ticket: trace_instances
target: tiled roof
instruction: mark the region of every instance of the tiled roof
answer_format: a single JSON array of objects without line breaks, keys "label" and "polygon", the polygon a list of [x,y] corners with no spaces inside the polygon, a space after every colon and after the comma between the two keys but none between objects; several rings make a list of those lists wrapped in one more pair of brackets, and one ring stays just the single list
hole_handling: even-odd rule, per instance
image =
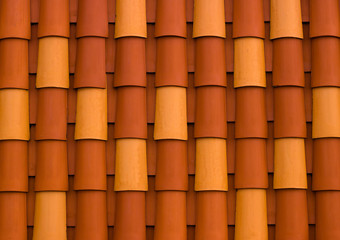
[{"label": "tiled roof", "polygon": [[340,240],[340,13],[338,0],[100,0],[0,0],[0,240],[216,240]]}]

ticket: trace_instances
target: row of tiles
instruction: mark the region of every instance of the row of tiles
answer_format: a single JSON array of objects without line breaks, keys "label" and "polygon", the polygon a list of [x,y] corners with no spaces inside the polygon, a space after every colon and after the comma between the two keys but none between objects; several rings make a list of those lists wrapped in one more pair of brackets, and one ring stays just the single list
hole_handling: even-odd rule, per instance
[{"label": "row of tiles", "polygon": [[[156,0],[146,0],[146,14],[148,23],[154,23],[156,19]],[[31,23],[39,23],[39,0],[31,0]],[[233,22],[233,0],[225,0],[225,16],[226,22]],[[303,22],[309,22],[309,8],[310,4],[309,0],[301,0],[301,8],[302,18]],[[70,0],[70,12],[69,16],[70,18],[70,22],[74,23],[77,22],[77,9],[78,5],[77,4],[78,0]],[[111,23],[115,22],[115,0],[107,0],[108,16],[108,21]],[[186,0],[186,16],[187,22],[193,22],[193,6],[194,0]],[[264,8],[264,21],[270,21],[270,0],[263,0]]]}]

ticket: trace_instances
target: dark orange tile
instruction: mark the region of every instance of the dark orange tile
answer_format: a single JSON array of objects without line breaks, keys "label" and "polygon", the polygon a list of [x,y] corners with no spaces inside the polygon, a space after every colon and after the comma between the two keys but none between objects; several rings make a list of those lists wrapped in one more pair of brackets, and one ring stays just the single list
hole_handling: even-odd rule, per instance
[{"label": "dark orange tile", "polygon": [[108,19],[109,23],[114,23],[115,21],[115,5],[116,0],[107,0],[108,15]]},{"label": "dark orange tile", "polygon": [[189,189],[187,193],[186,194],[186,224],[189,225],[195,225],[196,213],[196,193],[194,190],[194,185],[195,179],[194,181],[194,176],[189,176]]},{"label": "dark orange tile", "polygon": [[115,218],[115,202],[116,194],[114,190],[114,176],[108,176],[107,179],[107,201],[106,199],[107,205],[107,221],[109,227],[114,226]]},{"label": "dark orange tile", "polygon": [[28,192],[28,146],[27,141],[0,141],[0,191],[13,191]]},{"label": "dark orange tile", "polygon": [[146,90],[147,106],[147,122],[150,123],[154,123],[155,113],[155,100],[156,96],[155,83],[155,74],[152,74],[148,73],[147,76],[147,86]]},{"label": "dark orange tile", "polygon": [[273,174],[269,174],[268,177],[268,181],[267,198],[267,223],[270,224],[275,224],[276,208],[276,198],[275,194],[276,192],[273,188]]},{"label": "dark orange tile", "polygon": [[87,0],[78,1],[78,5],[77,28],[77,38],[82,37],[89,36],[104,37],[108,37],[108,19],[107,0],[101,0],[95,1]]},{"label": "dark orange tile", "polygon": [[186,0],[175,0],[171,1],[163,0],[158,0],[156,7],[156,16],[155,35],[156,37],[171,36],[186,37]]},{"label": "dark orange tile", "polygon": [[156,197],[157,193],[155,191],[155,177],[151,176],[153,177],[148,177],[148,190],[145,195],[146,195],[146,204],[145,208],[146,214],[146,225],[149,226],[155,226],[156,208]]},{"label": "dark orange tile", "polygon": [[187,66],[188,72],[194,72],[195,70],[195,43],[196,41],[192,38],[193,34],[193,25],[192,23],[188,23],[187,26],[187,60],[188,68]]},{"label": "dark orange tile", "polygon": [[77,140],[76,143],[76,163],[75,167],[74,188],[76,190],[107,190],[106,173],[106,142],[98,140]]},{"label": "dark orange tile", "polygon": [[194,136],[194,125],[192,124],[188,124],[188,139],[187,143],[188,149],[187,148],[188,157],[188,174],[195,174],[195,158],[196,146]]},{"label": "dark orange tile", "polygon": [[36,123],[37,105],[37,90],[35,87],[35,85],[36,75],[29,75],[29,112],[30,110],[29,116],[30,120],[30,124],[34,124]]},{"label": "dark orange tile", "polygon": [[116,117],[115,134],[115,138],[140,138],[147,139],[147,127],[146,104],[146,92],[145,88],[141,87],[121,87],[117,89],[117,96]]},{"label": "dark orange tile", "polygon": [[147,163],[148,173],[149,177],[151,174],[152,176],[156,175],[156,142],[153,138],[154,129],[153,126],[154,125],[148,124],[148,130],[147,149]]},{"label": "dark orange tile", "polygon": [[195,70],[195,87],[204,86],[226,86],[227,84],[226,74],[225,53],[225,40],[221,38],[215,37],[204,37],[196,39],[196,50],[195,57],[196,55]]},{"label": "dark orange tile", "polygon": [[267,188],[268,186],[267,170],[266,147],[266,139],[236,139],[236,151],[235,174],[235,188]]},{"label": "dark orange tile", "polygon": [[31,0],[30,3],[30,13],[31,23],[38,23],[39,19],[39,10],[40,6],[39,1],[41,0]]},{"label": "dark orange tile", "polygon": [[156,2],[158,1],[154,0],[146,0],[146,13],[147,23],[154,23],[156,18]]},{"label": "dark orange tile", "polygon": [[[108,127],[108,139],[106,142],[106,167],[107,175],[113,175],[115,172],[115,147],[116,145],[114,137],[114,126],[113,124],[109,124]],[[108,186],[109,188],[109,184],[108,182]]]},{"label": "dark orange tile", "polygon": [[74,175],[75,168],[76,150],[76,142],[74,139],[74,135],[75,125],[73,124],[68,124],[67,129],[67,148],[68,154],[67,152],[68,166],[69,175]]},{"label": "dark orange tile", "polygon": [[[235,225],[235,220],[236,202],[236,191],[234,187],[234,175],[228,175],[228,186],[229,184],[227,195],[228,196],[227,201],[227,209],[228,217],[227,221],[228,225]],[[229,231],[228,231],[229,233],[231,232]]]},{"label": "dark orange tile", "polygon": [[137,37],[127,37],[125,38],[120,38],[116,40],[116,58],[115,64],[114,87],[135,86],[146,86],[146,72],[145,53],[145,39]]},{"label": "dark orange tile", "polygon": [[234,66],[234,50],[233,43],[234,41],[232,37],[233,28],[232,24],[228,23],[230,24],[226,24],[226,40],[225,44],[226,54],[226,69],[228,73],[233,72]]},{"label": "dark orange tile", "polygon": [[224,87],[205,86],[196,88],[196,105],[195,128],[195,138],[206,137],[210,137],[227,138],[227,130],[226,101],[226,88]]},{"label": "dark orange tile", "polygon": [[35,132],[35,125],[32,125],[30,129],[30,139],[28,143],[28,176],[35,176],[36,164],[36,157],[37,159],[36,153],[36,149]]},{"label": "dark orange tile", "polygon": [[[108,37],[105,42],[106,63],[106,72],[109,73],[113,73],[115,69],[115,64],[116,46],[116,42],[114,38],[115,25],[113,24],[109,24],[109,33]],[[108,1],[111,2],[113,1]],[[110,86],[112,85],[107,85]]]},{"label": "dark orange tile", "polygon": [[108,116],[107,114],[108,120],[106,120],[110,123],[114,123],[115,122],[116,114],[116,88],[111,87],[113,86],[114,77],[113,74],[108,74],[106,75],[107,81],[107,102]]},{"label": "dark orange tile", "polygon": [[[69,46],[69,72],[73,74],[75,72],[76,58],[77,43],[76,34],[76,24],[70,24],[70,29]],[[71,84],[70,85],[71,87]]]},{"label": "dark orange tile", "polygon": [[49,88],[38,89],[38,104],[37,109],[36,132],[36,140],[66,140],[67,124],[67,89]]},{"label": "dark orange tile", "polygon": [[105,39],[97,37],[83,37],[77,40],[77,53],[75,69],[74,82],[74,88],[90,87],[105,88],[106,86],[105,53]]},{"label": "dark orange tile", "polygon": [[66,205],[67,209],[66,214],[67,226],[72,226],[72,227],[76,226],[76,221],[77,201],[77,197],[76,192],[74,189],[74,180],[72,176],[70,176],[69,179],[69,189],[66,193]]},{"label": "dark orange tile", "polygon": [[243,0],[234,1],[233,8],[233,38],[246,37],[255,37],[264,38],[265,36],[263,5],[263,0],[257,0],[251,1]]},{"label": "dark orange tile", "polygon": [[188,75],[188,79],[187,98],[187,122],[190,123],[194,123],[195,119],[195,106],[196,90],[194,86],[194,75],[193,73],[189,73]]},{"label": "dark orange tile", "polygon": [[155,72],[156,68],[156,45],[155,32],[155,28],[153,24],[148,24],[147,26],[147,30],[146,49],[146,70],[149,74],[151,72]]},{"label": "dark orange tile", "polygon": [[68,181],[67,158],[67,141],[36,141],[37,147],[37,154],[36,172],[35,185],[35,191],[68,191]]},{"label": "dark orange tile", "polygon": [[69,37],[69,0],[40,0],[40,4],[39,8],[40,10],[39,15],[38,36],[39,38],[43,37],[52,36]]},{"label": "dark orange tile", "polygon": [[231,22],[233,21],[233,0],[227,0],[223,1],[225,2],[225,18],[226,22],[230,23]]},{"label": "dark orange tile", "polygon": [[114,239],[119,240],[127,239],[136,240],[142,239],[146,236],[145,209],[145,192],[116,192],[116,205],[115,218]]},{"label": "dark orange tile", "polygon": [[35,200],[34,181],[34,177],[29,177],[28,181],[29,183],[29,190],[26,196],[27,221],[27,226],[33,226],[34,224],[34,220],[35,204]]},{"label": "dark orange tile", "polygon": [[28,68],[30,74],[36,73],[37,69],[38,48],[38,41],[37,34],[38,26],[37,24],[33,24],[32,26],[31,35],[32,35],[28,43]]},{"label": "dark orange tile", "polygon": [[[178,86],[187,87],[188,83],[187,76],[188,78],[187,67],[187,62],[186,39],[179,37],[161,37],[156,40],[157,46],[156,70],[155,85],[156,87],[167,86]],[[168,2],[166,1],[160,1],[163,2]]]},{"label": "dark orange tile", "polygon": [[312,60],[311,51],[311,40],[309,37],[309,24],[303,24],[303,37],[304,35],[303,44],[303,51],[304,67],[304,71],[306,72],[310,72],[311,70],[311,58]]},{"label": "dark orange tile", "polygon": [[164,190],[173,190],[184,191],[188,190],[188,186],[187,153],[187,142],[178,140],[160,140],[156,142],[157,148],[157,154],[156,183],[155,188],[157,191]]}]

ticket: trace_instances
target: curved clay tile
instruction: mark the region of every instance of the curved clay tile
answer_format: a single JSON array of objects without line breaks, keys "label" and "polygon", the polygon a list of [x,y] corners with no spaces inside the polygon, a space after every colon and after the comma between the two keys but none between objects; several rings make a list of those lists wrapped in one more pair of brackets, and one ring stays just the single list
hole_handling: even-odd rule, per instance
[{"label": "curved clay tile", "polygon": [[234,40],[234,86],[235,88],[239,87],[250,86],[266,87],[265,57],[264,52],[264,41],[259,38],[240,38]]},{"label": "curved clay tile", "polygon": [[324,240],[339,239],[340,237],[340,229],[338,226],[338,221],[334,220],[340,218],[340,191],[316,191],[316,202],[315,200],[316,207],[316,239],[326,239]]},{"label": "curved clay tile", "polygon": [[209,191],[196,192],[196,216],[195,239],[198,240],[204,240],[209,239],[220,240],[224,240],[228,239],[227,209],[227,192]]},{"label": "curved clay tile", "polygon": [[26,197],[26,193],[12,192],[0,192],[0,239],[10,239],[23,240],[27,240],[27,220]]},{"label": "curved clay tile", "polygon": [[197,138],[196,141],[196,163],[195,180],[195,191],[227,191],[228,189],[227,159],[227,145],[225,139],[215,138]]},{"label": "curved clay tile", "polygon": [[339,5],[339,1],[335,0],[310,0],[310,37],[331,36],[340,37],[340,20]]},{"label": "curved clay tile", "polygon": [[143,87],[121,87],[116,89],[116,99],[117,103],[116,110],[115,133],[115,138],[138,138],[147,139],[147,130],[146,95],[146,89]]},{"label": "curved clay tile", "polygon": [[236,104],[235,127],[235,138],[248,138],[252,137],[259,138],[267,138],[267,123],[266,114],[265,93],[265,89],[261,87],[247,87],[245,88],[240,88],[236,89]]},{"label": "curved clay tile", "polygon": [[339,87],[340,85],[340,39],[335,37],[319,37],[321,38],[316,38],[312,40],[312,70],[311,81],[312,87],[333,86]]},{"label": "curved clay tile", "polygon": [[313,171],[312,186],[314,191],[325,190],[340,190],[340,160],[340,138],[325,138],[321,139],[315,139],[313,142]]},{"label": "curved clay tile", "polygon": [[225,17],[224,0],[194,0],[194,12],[193,37],[213,36],[225,38],[226,37],[225,28]]},{"label": "curved clay tile", "polygon": [[35,190],[36,191],[68,191],[68,177],[67,154],[67,141],[37,141],[36,144],[36,157],[37,155],[36,164]]},{"label": "curved clay tile", "polygon": [[20,39],[5,39],[0,41],[0,88],[15,88],[28,89],[29,84],[28,65],[28,41]]},{"label": "curved clay tile", "polygon": [[235,240],[242,240],[246,239],[259,240],[268,239],[267,213],[266,189],[241,189],[236,191],[236,204],[235,227]]},{"label": "curved clay tile", "polygon": [[196,109],[194,134],[195,138],[206,137],[210,137],[227,138],[227,130],[226,95],[226,87],[205,86],[196,88]]},{"label": "curved clay tile", "polygon": [[225,39],[216,37],[204,37],[200,38],[197,38],[195,44],[195,87],[212,85],[221,86],[227,86],[225,55]]},{"label": "curved clay tile", "polygon": [[157,143],[156,160],[157,158],[156,171],[155,186],[155,190],[175,190],[188,191],[188,174],[187,151],[187,142],[178,140],[158,140]]},{"label": "curved clay tile", "polygon": [[106,88],[105,51],[105,39],[97,37],[84,37],[77,40],[77,58],[75,67],[74,84],[74,88],[92,87],[101,88]]},{"label": "curved clay tile", "polygon": [[66,225],[66,192],[37,192],[35,198],[34,228],[33,231],[34,240],[42,240],[46,239],[57,240],[67,240]]},{"label": "curved clay tile", "polygon": [[0,141],[0,191],[17,191],[24,192],[28,191],[28,147],[26,141]]},{"label": "curved clay tile", "polygon": [[187,43],[186,39],[177,37],[161,37],[163,38],[158,38],[156,42],[157,46],[157,50],[155,84],[156,87],[167,86],[174,86],[187,87],[188,85],[187,55],[187,51],[186,47]]},{"label": "curved clay tile", "polygon": [[69,27],[70,29],[69,20],[69,0],[41,0],[40,3],[39,19],[38,32],[38,37],[54,36],[69,37]]},{"label": "curved clay tile", "polygon": [[274,89],[274,138],[294,137],[303,138],[307,137],[306,123],[305,110],[305,103],[304,88],[298,87],[279,87]]},{"label": "curved clay tile", "polygon": [[245,0],[238,0],[233,2],[233,38],[246,37],[252,37],[265,38],[264,10],[263,1],[261,0],[255,0],[251,1]]},{"label": "curved clay tile", "polygon": [[157,140],[168,139],[187,140],[187,107],[186,88],[180,87],[160,87],[156,89],[156,105],[155,116],[154,135],[154,139]]},{"label": "curved clay tile", "polygon": [[132,240],[146,240],[146,233],[145,210],[145,192],[135,192],[132,191],[128,192],[117,192],[116,195],[115,219],[114,234],[114,240],[123,240],[127,239]]},{"label": "curved clay tile", "polygon": [[0,112],[3,114],[0,114],[0,140],[15,140],[29,140],[30,135],[29,128],[29,117],[28,90],[14,89],[2,89],[0,92]]},{"label": "curved clay tile", "polygon": [[302,20],[301,15],[301,9],[300,0],[284,0],[286,1],[278,0],[271,0],[271,11],[270,34],[270,39],[273,39],[285,37],[303,38]]},{"label": "curved clay tile", "polygon": [[307,201],[307,197],[306,190],[297,190],[279,190],[275,191],[276,195],[276,215],[275,222],[276,226],[275,230],[276,240],[298,239],[303,240],[309,240],[308,218]]},{"label": "curved clay tile", "polygon": [[305,85],[304,73],[303,50],[303,43],[301,39],[293,38],[281,38],[273,40],[273,70],[272,68],[273,76],[273,86],[297,86],[304,87]]},{"label": "curved clay tile", "polygon": [[107,140],[107,89],[91,88],[82,88],[77,90],[77,106],[76,113],[75,136],[75,140],[86,139],[90,139]]},{"label": "curved clay tile", "polygon": [[146,61],[145,42],[145,38],[131,37],[121,38],[116,40],[116,53],[115,57],[116,59],[115,64],[114,85],[115,87],[130,86],[139,86],[146,87],[147,83],[146,78]]},{"label": "curved clay tile", "polygon": [[89,240],[93,239],[100,240],[107,240],[108,235],[107,230],[107,202],[106,204],[107,197],[105,191],[77,191],[77,211],[75,236],[75,240]]},{"label": "curved clay tile", "polygon": [[89,36],[102,37],[108,37],[108,19],[107,0],[95,0],[97,1],[89,0],[82,0],[78,2],[78,10],[77,29],[76,36],[77,38]]},{"label": "curved clay tile", "polygon": [[9,38],[15,38],[30,39],[31,35],[30,12],[30,0],[2,0],[0,3],[0,39]]},{"label": "curved clay tile", "polygon": [[43,88],[38,90],[38,97],[37,112],[35,140],[66,140],[67,126],[67,89],[53,88]]},{"label": "curved clay tile", "polygon": [[74,190],[107,190],[106,177],[106,142],[98,140],[77,140],[76,143],[76,161],[75,165]]},{"label": "curved clay tile", "polygon": [[116,9],[115,32],[115,38],[125,37],[130,36],[147,38],[146,11],[146,4],[145,0],[116,0]]},{"label": "curved clay tile", "polygon": [[39,39],[38,62],[37,70],[36,85],[37,88],[50,87],[69,88],[69,62],[68,55],[69,51],[68,44],[68,39],[61,37],[47,37],[45,38]]},{"label": "curved clay tile", "polygon": [[274,139],[274,174],[273,185],[274,189],[290,188],[291,189],[306,189],[307,187],[306,159],[305,158],[305,140],[302,138],[284,138],[280,139]]},{"label": "curved clay tile", "polygon": [[161,191],[157,192],[155,229],[154,230],[154,240],[174,240],[172,239],[181,240],[187,240],[186,207],[186,192],[182,191]]},{"label": "curved clay tile", "polygon": [[235,157],[236,155],[235,168],[235,188],[263,188],[263,189],[268,187],[268,176],[266,152],[266,139],[236,139],[236,149]]},{"label": "curved clay tile", "polygon": [[114,187],[115,191],[127,191],[131,190],[138,191],[147,191],[148,189],[147,167],[146,148],[146,140],[142,139],[116,139],[115,174],[115,182]]},{"label": "curved clay tile", "polygon": [[334,87],[322,87],[320,88],[315,88],[311,91],[313,91],[313,113],[312,132],[313,138],[334,137],[340,137],[340,124],[339,126],[340,118],[340,88]]},{"label": "curved clay tile", "polygon": [[158,0],[156,6],[156,12],[155,37],[172,36],[176,36],[186,38],[187,34],[186,17],[186,0],[175,0],[171,1],[165,0]]}]

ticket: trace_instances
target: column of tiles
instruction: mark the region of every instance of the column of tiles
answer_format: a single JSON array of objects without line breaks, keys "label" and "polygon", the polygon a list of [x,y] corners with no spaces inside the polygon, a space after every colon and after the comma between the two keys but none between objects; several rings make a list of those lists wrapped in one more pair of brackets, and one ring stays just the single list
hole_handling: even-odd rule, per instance
[{"label": "column of tiles", "polygon": [[40,3],[40,16],[38,28],[39,47],[36,85],[38,98],[36,128],[35,134],[37,143],[36,156],[37,154],[35,188],[36,193],[35,200],[34,228],[33,237],[34,240],[50,239],[66,239],[66,192],[68,188],[67,153],[67,144],[66,140],[67,126],[67,94],[69,83],[68,49],[69,27],[69,4],[68,0],[58,1],[42,0]]},{"label": "column of tiles", "polygon": [[76,226],[75,235],[76,240],[96,239],[101,240],[106,240],[108,235],[107,230],[107,213],[106,192],[107,188],[106,171],[106,151],[107,129],[107,87],[105,65],[105,41],[108,36],[108,27],[107,4],[106,0],[83,0],[78,2],[78,16],[76,33],[77,43],[77,49],[74,82],[74,86],[77,90],[77,102],[75,131],[76,149],[75,175],[74,180],[74,188],[77,192]]},{"label": "column of tiles", "polygon": [[123,240],[127,239],[136,240],[146,240],[145,205],[145,193],[148,189],[146,148],[147,130],[146,103],[146,72],[145,49],[145,38],[147,37],[146,24],[146,5],[145,0],[116,0],[116,22],[115,26],[116,52],[114,83],[116,90],[116,111],[115,134],[116,147],[115,170],[115,178],[114,189],[116,193],[115,221],[114,236],[115,240]]},{"label": "column of tiles", "polygon": [[235,128],[236,150],[235,176],[236,200],[235,233],[235,240],[252,239],[268,239],[266,189],[268,185],[266,149],[267,127],[265,97],[266,80],[264,50],[264,40],[265,35],[263,5],[263,0],[248,1],[244,0],[234,1],[233,12],[234,62],[234,85],[236,93],[236,105]]},{"label": "column of tiles", "polygon": [[4,0],[0,2],[0,59],[1,63],[0,70],[0,170],[0,239],[12,239],[25,240],[27,236],[26,198],[28,189],[28,161],[27,156],[28,152],[29,128],[29,116],[28,89],[29,85],[28,74],[28,41],[31,37],[30,32],[30,0]]},{"label": "column of tiles", "polygon": [[193,38],[195,38],[195,81],[196,103],[194,134],[196,141],[195,187],[196,195],[196,219],[195,238],[200,240],[207,239],[225,240],[228,239],[227,209],[227,197],[228,185],[226,140],[227,136],[226,95],[226,85],[227,87],[225,56],[225,12],[224,1],[220,0],[212,2],[205,0],[196,0],[194,4],[194,15]]},{"label": "column of tiles", "polygon": [[313,175],[312,182],[313,190],[316,191],[316,239],[323,239],[327,240],[340,238],[340,230],[336,219],[340,219],[340,165],[339,161],[340,153],[340,70],[340,26],[339,1],[333,0],[326,1],[316,0],[312,0],[310,8],[310,36],[312,40],[312,77],[311,81],[313,94],[313,123],[312,127],[313,147]]},{"label": "column of tiles", "polygon": [[303,37],[300,0],[291,0],[287,1],[271,0],[271,29],[270,36],[273,41],[273,75],[274,97],[274,181],[273,185],[276,195],[276,222],[275,239],[280,240],[294,238],[308,240],[308,223],[307,200],[307,179],[305,155],[305,138],[307,137],[306,126],[304,91],[305,82],[304,78],[303,55],[302,41]]},{"label": "column of tiles", "polygon": [[168,240],[172,239],[185,240],[187,236],[186,211],[186,192],[188,188],[187,149],[187,114],[186,93],[188,84],[187,73],[186,36],[187,38],[186,25],[186,4],[185,0],[177,0],[173,1],[157,0],[155,33],[157,54],[155,83],[156,91],[156,103],[154,133],[157,149],[155,189],[157,191],[156,196],[156,213],[154,237],[155,240]]}]

